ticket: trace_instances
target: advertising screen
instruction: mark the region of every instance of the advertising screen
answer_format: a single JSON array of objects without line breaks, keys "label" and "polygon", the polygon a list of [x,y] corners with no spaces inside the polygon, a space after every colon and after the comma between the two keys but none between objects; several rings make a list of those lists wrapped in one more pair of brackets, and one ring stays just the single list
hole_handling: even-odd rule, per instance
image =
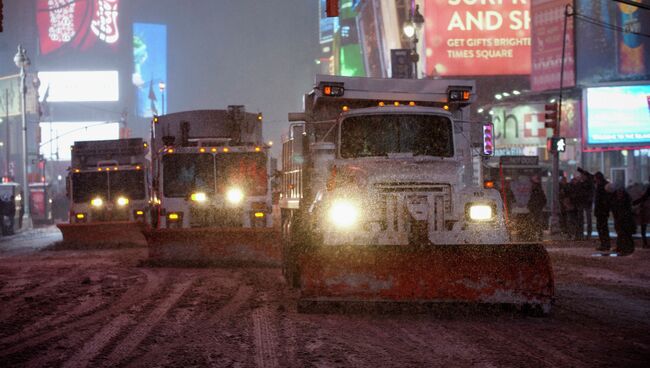
[{"label": "advertising screen", "polygon": [[425,19],[426,73],[430,76],[500,75],[520,75],[529,74],[531,69],[530,2],[515,0],[491,1],[463,0],[425,0]]},{"label": "advertising screen", "polygon": [[319,39],[321,44],[325,43],[332,42],[335,33],[338,29],[338,17],[327,17],[326,10],[326,0],[320,0],[319,5]]},{"label": "advertising screen", "polygon": [[578,84],[590,84],[628,80],[645,80],[650,78],[650,38],[643,36],[650,33],[650,11],[626,4],[608,1],[578,0],[576,4],[576,11],[579,15],[575,18],[576,52],[576,67]]},{"label": "advertising screen", "polygon": [[77,141],[106,140],[115,139],[119,139],[119,123],[115,122],[107,122],[94,121],[90,122],[66,122],[40,123],[41,139],[40,153],[48,160],[57,161],[69,161],[71,158],[71,152],[70,147]]},{"label": "advertising screen", "polygon": [[104,45],[110,49],[114,49],[120,38],[118,19],[119,13],[119,0],[37,0],[36,20],[39,36],[40,51],[43,56],[55,52],[60,52],[72,50],[86,50],[98,45]]},{"label": "advertising screen", "polygon": [[39,72],[38,76],[41,82],[39,88],[39,94],[42,98],[46,98],[48,102],[98,102],[119,101],[119,76],[118,71],[58,71],[56,72]]},{"label": "advertising screen", "polygon": [[585,89],[586,109],[586,144],[593,147],[621,147],[639,145],[650,145],[650,85],[603,87]]},{"label": "advertising screen", "polygon": [[137,90],[137,115],[141,117],[149,117],[165,113],[167,94],[164,89],[161,90],[160,83],[164,83],[164,88],[167,88],[167,26],[163,24],[133,23],[133,52],[134,72],[132,76],[132,82]]}]

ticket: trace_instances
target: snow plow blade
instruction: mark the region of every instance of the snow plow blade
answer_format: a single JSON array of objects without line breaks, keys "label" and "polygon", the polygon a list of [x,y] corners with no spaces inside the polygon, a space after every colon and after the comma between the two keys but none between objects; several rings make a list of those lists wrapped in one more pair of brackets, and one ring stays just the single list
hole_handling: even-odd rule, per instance
[{"label": "snow plow blade", "polygon": [[112,247],[127,246],[146,246],[147,244],[142,232],[145,228],[146,224],[140,222],[122,221],[114,221],[112,222],[80,223],[76,224],[63,223],[57,225],[63,236],[63,245],[81,248],[89,248],[105,246]]},{"label": "snow plow blade", "polygon": [[155,229],[143,231],[147,240],[149,252],[149,263],[154,265],[179,264],[202,265],[254,265],[279,266],[281,259],[280,247],[281,243],[281,235],[278,229],[270,228],[195,228],[193,229]]},{"label": "snow plow blade", "polygon": [[542,313],[548,313],[554,296],[554,282],[549,255],[541,244],[520,243],[522,244],[429,246],[415,249],[396,246],[324,246],[308,250],[299,256],[301,303],[305,306],[320,302],[431,302],[509,304],[540,309]]}]

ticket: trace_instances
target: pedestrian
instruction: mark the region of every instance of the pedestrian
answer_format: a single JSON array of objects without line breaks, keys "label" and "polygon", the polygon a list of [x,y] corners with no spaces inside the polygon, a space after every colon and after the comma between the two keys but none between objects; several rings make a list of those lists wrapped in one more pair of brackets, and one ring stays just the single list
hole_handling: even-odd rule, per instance
[{"label": "pedestrian", "polygon": [[[579,213],[578,218],[581,236],[588,240],[590,238],[593,229],[592,225],[592,213],[594,198],[594,194],[595,184],[593,175],[592,175],[578,167],[578,171],[580,174],[578,184],[579,199],[577,204]],[[584,235],[584,226],[586,222],[586,235]]]},{"label": "pedestrian", "polygon": [[571,201],[569,197],[569,184],[565,175],[560,178],[559,189],[560,213],[560,229],[561,235],[565,238],[569,238],[568,212],[572,206]]},{"label": "pedestrian", "polygon": [[[617,188],[610,188],[610,192],[613,189],[614,193],[613,201],[611,203],[611,208],[614,219],[614,224],[617,235],[616,243],[617,247],[616,252],[620,255],[628,255],[634,252],[634,244],[632,236],[636,230],[632,209],[631,198],[623,186]],[[610,182],[607,187],[614,186]]]},{"label": "pedestrian", "polygon": [[632,204],[638,206],[637,215],[635,219],[638,225],[640,226],[643,248],[650,248],[650,245],[648,244],[646,232],[647,232],[647,226],[650,221],[650,176],[649,178],[649,182],[644,193],[639,197],[633,200]]},{"label": "pedestrian", "polygon": [[581,199],[579,184],[579,179],[577,177],[573,177],[567,185],[566,191],[567,195],[565,202],[567,206],[567,227],[570,240],[583,240],[582,231],[582,225],[583,221],[578,203]]},{"label": "pedestrian", "polygon": [[[609,183],[600,170],[593,175],[595,184],[594,209],[594,215],[596,218],[596,226],[599,238],[600,245],[595,249],[602,251],[609,251],[611,246],[611,242],[609,234],[608,220],[612,201],[611,194],[606,191],[605,188]],[[583,170],[582,172],[587,172]]]},{"label": "pedestrian", "polygon": [[527,204],[527,207],[529,211],[529,232],[533,238],[533,240],[540,241],[542,240],[544,225],[544,219],[543,210],[546,205],[546,196],[541,185],[541,180],[538,175],[534,175],[531,179],[531,190],[529,200]]}]

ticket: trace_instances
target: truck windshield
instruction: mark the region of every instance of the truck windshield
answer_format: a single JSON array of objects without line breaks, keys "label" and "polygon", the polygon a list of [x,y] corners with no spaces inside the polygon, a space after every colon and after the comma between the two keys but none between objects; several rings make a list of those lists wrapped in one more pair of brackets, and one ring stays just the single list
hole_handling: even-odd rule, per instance
[{"label": "truck windshield", "polygon": [[112,198],[117,198],[117,196],[124,196],[132,200],[140,200],[145,199],[145,179],[143,170],[122,170],[118,171],[113,171],[109,173],[110,187],[110,193]]},{"label": "truck windshield", "polygon": [[411,153],[415,156],[422,155],[444,157],[452,157],[454,152],[453,145],[453,131],[450,119],[444,116],[417,114],[408,115],[404,114],[396,114],[392,115],[373,115],[348,117],[341,124],[341,157],[346,158],[386,156],[390,153]]},{"label": "truck windshield", "polygon": [[203,153],[199,154],[177,154],[165,155],[162,160],[163,166],[164,188],[164,195],[167,197],[185,197],[196,191],[201,191],[209,194],[214,192],[215,183],[214,180],[214,160],[212,155],[208,153]]},{"label": "truck windshield", "polygon": [[72,173],[72,186],[73,202],[78,203],[89,202],[92,198],[99,197],[103,198],[105,200],[109,200],[108,193],[108,174],[105,172],[86,172],[82,173]]},{"label": "truck windshield", "polygon": [[228,187],[235,186],[243,190],[246,195],[265,195],[267,191],[266,155],[263,153],[251,153],[234,153],[222,155],[217,155],[217,163],[218,177],[217,182],[219,192],[225,191]]}]

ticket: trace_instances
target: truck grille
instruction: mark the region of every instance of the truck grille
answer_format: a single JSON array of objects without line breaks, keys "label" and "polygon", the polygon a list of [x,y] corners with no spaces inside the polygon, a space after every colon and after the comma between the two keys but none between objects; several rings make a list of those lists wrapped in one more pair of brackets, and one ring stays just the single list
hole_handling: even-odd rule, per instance
[{"label": "truck grille", "polygon": [[375,210],[375,219],[379,220],[382,230],[392,232],[411,232],[428,224],[428,229],[432,231],[444,231],[445,217],[452,212],[451,193],[451,186],[446,184],[415,182],[398,182],[396,183],[377,183],[374,187],[379,196],[378,206]]},{"label": "truck grille", "polygon": [[228,209],[218,208],[214,206],[191,207],[190,211],[190,227],[239,227],[243,226],[242,220],[243,218],[243,210],[239,209]]}]

